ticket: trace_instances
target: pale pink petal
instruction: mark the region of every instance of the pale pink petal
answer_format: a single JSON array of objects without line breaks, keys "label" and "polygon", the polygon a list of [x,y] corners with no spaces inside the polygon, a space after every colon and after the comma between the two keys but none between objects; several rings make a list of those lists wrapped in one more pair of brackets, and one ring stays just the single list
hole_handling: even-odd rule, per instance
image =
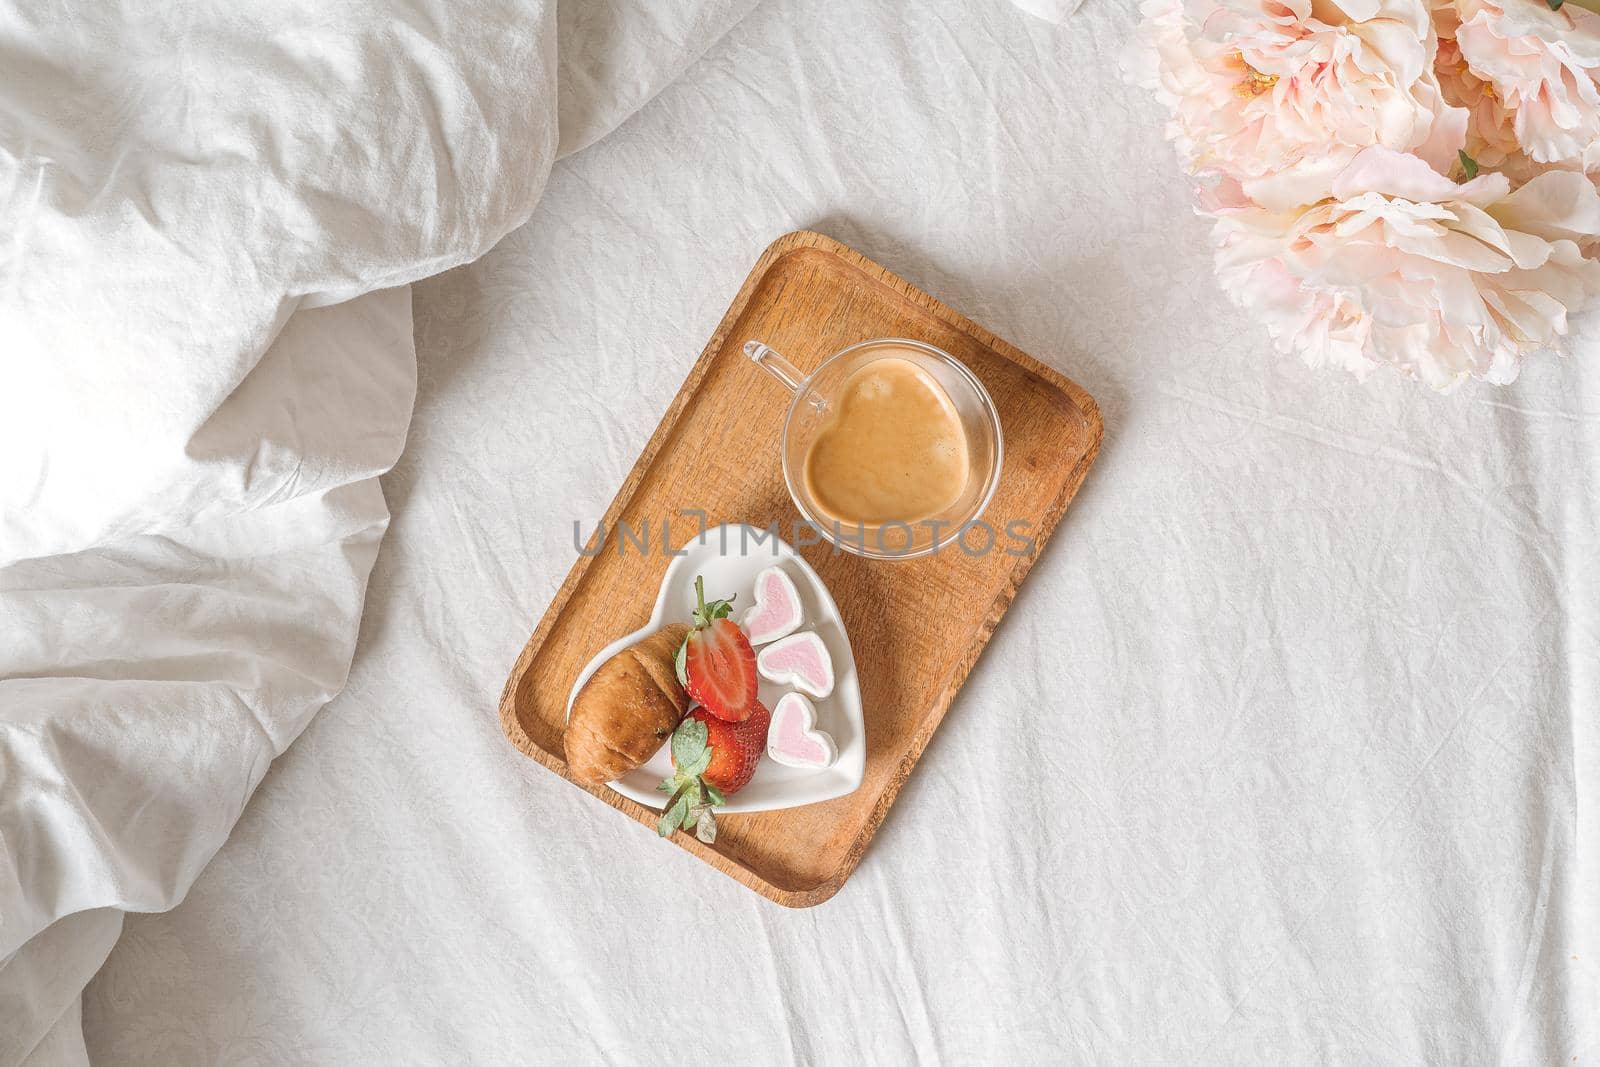
[{"label": "pale pink petal", "polygon": [[1501,199],[1509,190],[1509,181],[1501,174],[1482,174],[1472,181],[1459,184],[1431,168],[1417,156],[1376,146],[1361,151],[1349,166],[1334,181],[1332,191],[1334,198],[1347,200],[1366,192],[1375,192],[1423,203],[1437,201],[1458,200],[1479,205]]},{"label": "pale pink petal", "polygon": [[1508,125],[1514,130],[1516,150],[1541,163],[1572,162],[1583,159],[1600,139],[1600,16],[1569,3],[1556,12],[1540,0],[1441,0],[1440,28],[1448,40],[1440,49],[1439,78],[1446,95],[1473,112],[1471,148],[1509,155],[1503,132]]},{"label": "pale pink petal", "polygon": [[1340,366],[1361,377],[1380,364],[1439,389],[1452,389],[1471,377],[1500,383],[1514,379],[1522,361],[1538,351],[1559,350],[1572,313],[1600,300],[1600,262],[1585,257],[1579,242],[1565,235],[1592,222],[1600,195],[1584,174],[1551,171],[1513,194],[1504,175],[1488,175],[1457,185],[1417,160],[1369,148],[1332,184],[1345,199],[1328,199],[1298,210],[1270,211],[1253,205],[1220,212],[1215,229],[1218,273],[1233,299],[1265,322],[1276,344],[1315,366]]},{"label": "pale pink petal", "polygon": [[1532,179],[1495,205],[1492,215],[1503,226],[1552,240],[1558,239],[1585,240],[1600,234],[1600,194],[1587,176],[1571,171],[1549,171]]},{"label": "pale pink petal", "polygon": [[1329,195],[1326,183],[1358,150],[1377,144],[1402,152],[1419,151],[1434,167],[1447,171],[1466,142],[1469,112],[1445,100],[1432,65],[1435,48],[1425,0],[1323,0],[1288,3],[1263,0],[1160,0],[1146,4],[1138,42],[1123,62],[1130,79],[1153,90],[1173,115],[1168,130],[1192,175],[1218,174],[1234,180],[1268,206],[1305,205]]}]

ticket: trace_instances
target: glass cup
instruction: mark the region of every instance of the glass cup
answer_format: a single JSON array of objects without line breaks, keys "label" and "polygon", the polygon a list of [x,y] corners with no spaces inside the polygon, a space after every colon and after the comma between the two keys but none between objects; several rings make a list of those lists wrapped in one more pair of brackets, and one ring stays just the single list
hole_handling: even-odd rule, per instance
[{"label": "glass cup", "polygon": [[[1002,466],[1003,438],[998,413],[989,394],[971,371],[953,356],[931,345],[909,339],[881,338],[859,342],[829,357],[807,376],[759,339],[746,342],[743,352],[793,393],[784,422],[781,445],[783,474],[789,492],[802,517],[823,536],[841,549],[872,559],[906,559],[929,555],[952,544],[983,514],[997,487]],[[967,437],[969,472],[963,494],[941,512],[909,522],[889,520],[879,523],[851,523],[829,518],[807,490],[803,467],[813,441],[830,420],[844,382],[865,365],[884,357],[904,358],[916,364],[941,386],[952,401]]]}]

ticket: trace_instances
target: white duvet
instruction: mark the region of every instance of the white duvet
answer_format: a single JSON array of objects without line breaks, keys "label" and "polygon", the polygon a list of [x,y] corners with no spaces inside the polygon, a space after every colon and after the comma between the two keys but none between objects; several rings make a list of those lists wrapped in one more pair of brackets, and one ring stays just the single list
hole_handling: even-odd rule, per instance
[{"label": "white duvet", "polygon": [[80,1058],[78,994],[116,940],[123,912],[171,908],[222,842],[270,763],[346,680],[369,572],[389,518],[377,478],[401,454],[416,388],[409,282],[476,258],[529,216],[556,156],[592,142],[646,101],[745,11],[740,0],[671,5],[529,2],[335,4],[41,3],[0,1],[0,1064]]}]

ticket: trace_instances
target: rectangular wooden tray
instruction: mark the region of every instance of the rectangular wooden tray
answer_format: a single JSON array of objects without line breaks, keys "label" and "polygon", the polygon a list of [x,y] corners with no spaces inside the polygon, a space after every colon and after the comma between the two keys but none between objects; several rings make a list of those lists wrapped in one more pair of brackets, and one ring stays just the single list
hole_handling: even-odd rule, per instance
[{"label": "rectangular wooden tray", "polygon": [[[773,812],[722,817],[713,846],[677,831],[672,842],[779,904],[805,908],[832,897],[850,875],[1092,463],[1100,444],[1103,426],[1096,404],[1082,388],[846,246],[816,232],[798,231],[779,238],[761,256],[602,519],[606,531],[672,520],[679,541],[696,535],[699,524],[680,513],[698,508],[709,525],[739,521],[788,531],[798,516],[784,486],[777,442],[789,395],[741,353],[744,341],[759,337],[807,371],[841,348],[872,337],[903,337],[931,343],[963,361],[986,386],[1000,411],[1005,448],[1002,478],[985,518],[1001,534],[995,551],[979,556],[949,549],[915,561],[870,561],[820,545],[800,550],[829,586],[845,621],[857,663],[868,740],[865,778],[856,793],[823,803]],[[567,698],[577,674],[600,648],[648,619],[668,560],[661,552],[641,553],[631,548],[578,559],[518,659],[499,705],[503,731],[518,749],[565,778],[562,739]],[[659,814],[600,786],[586,790],[653,830]],[[1006,555],[1003,532],[1013,519],[1031,523],[1032,555]]]}]

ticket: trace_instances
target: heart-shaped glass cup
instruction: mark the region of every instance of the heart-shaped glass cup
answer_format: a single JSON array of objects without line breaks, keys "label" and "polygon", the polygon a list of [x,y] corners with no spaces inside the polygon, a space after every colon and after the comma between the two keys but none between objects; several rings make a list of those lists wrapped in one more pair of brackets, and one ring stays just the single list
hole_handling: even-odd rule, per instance
[{"label": "heart-shaped glass cup", "polygon": [[[781,433],[782,465],[787,488],[803,519],[821,536],[843,550],[872,559],[910,559],[934,553],[953,544],[979,522],[998,485],[1002,465],[1003,437],[998,411],[985,388],[964,364],[939,348],[917,341],[893,337],[862,341],[832,355],[806,375],[764,342],[752,340],[743,345],[745,354],[793,393]],[[818,437],[829,429],[841,400],[842,386],[871,362],[889,358],[910,361],[930,376],[949,398],[966,437],[967,475],[962,491],[950,504],[934,514],[873,522],[846,522],[830,516],[808,489],[804,463]]]}]

